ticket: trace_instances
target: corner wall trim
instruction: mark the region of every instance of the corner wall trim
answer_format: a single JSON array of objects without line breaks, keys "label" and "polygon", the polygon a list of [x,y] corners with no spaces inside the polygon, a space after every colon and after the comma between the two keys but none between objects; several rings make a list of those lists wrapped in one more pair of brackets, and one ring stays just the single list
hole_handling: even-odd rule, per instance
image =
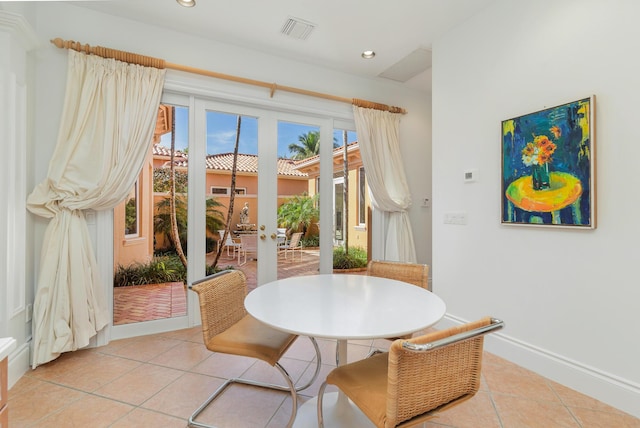
[{"label": "corner wall trim", "polygon": [[26,373],[30,370],[30,351],[31,339],[29,341],[16,348],[9,356],[8,365],[8,388],[10,388]]},{"label": "corner wall trim", "polygon": [[[486,337],[485,342],[485,350],[535,372],[545,377],[612,406],[636,417],[640,417],[640,409],[637,405],[640,401],[640,385],[631,381],[589,366],[563,356],[521,341],[507,335],[503,332],[498,332]],[[440,322],[438,327],[446,328],[460,325],[469,321],[447,314]],[[509,320],[505,320],[507,327]]]}]

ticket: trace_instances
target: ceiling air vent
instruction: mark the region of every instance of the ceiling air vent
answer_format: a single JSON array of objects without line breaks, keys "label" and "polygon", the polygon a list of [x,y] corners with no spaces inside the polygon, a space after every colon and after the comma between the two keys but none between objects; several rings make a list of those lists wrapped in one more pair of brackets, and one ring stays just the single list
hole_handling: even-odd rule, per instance
[{"label": "ceiling air vent", "polygon": [[298,18],[289,17],[285,22],[281,30],[281,33],[289,37],[302,40],[306,40],[314,29],[316,25],[310,22],[302,20]]}]

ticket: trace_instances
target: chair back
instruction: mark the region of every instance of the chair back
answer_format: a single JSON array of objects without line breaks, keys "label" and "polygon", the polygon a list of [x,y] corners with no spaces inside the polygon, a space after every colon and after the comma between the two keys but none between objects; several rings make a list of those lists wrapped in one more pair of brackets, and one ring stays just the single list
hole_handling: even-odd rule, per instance
[{"label": "chair back", "polygon": [[240,237],[242,249],[243,252],[256,252],[257,250],[257,236],[256,234],[252,234],[250,235],[241,235]]},{"label": "chair back", "polygon": [[[457,335],[487,326],[497,329],[502,327],[501,321],[487,317],[474,322],[407,340],[395,340],[389,349],[388,368],[386,426],[396,426],[404,422],[423,415],[419,420],[425,420],[425,413],[443,410],[470,398],[479,390],[480,382],[484,335],[488,330],[468,338],[456,339]],[[431,350],[430,345],[419,346],[448,338],[452,339],[444,345],[439,345]],[[414,350],[407,349],[413,345],[417,345]]]},{"label": "chair back", "polygon": [[296,232],[291,235],[291,238],[288,245],[288,248],[292,249],[301,246],[301,242],[302,232]]},{"label": "chair back", "polygon": [[247,292],[246,278],[243,272],[239,270],[226,270],[206,277],[191,284],[189,288],[198,294],[204,343],[208,343],[211,338],[226,330],[244,317],[247,313],[243,303]]},{"label": "chair back", "polygon": [[424,264],[416,264],[390,261],[372,260],[368,263],[367,270],[367,275],[386,278],[393,279],[413,284],[423,288],[428,289],[428,276],[429,266]]},{"label": "chair back", "polygon": [[[231,233],[228,233],[227,236],[225,243],[225,245],[232,245],[234,244],[233,240],[232,235]],[[225,230],[218,230],[219,238],[221,240],[223,239],[225,234]]]}]

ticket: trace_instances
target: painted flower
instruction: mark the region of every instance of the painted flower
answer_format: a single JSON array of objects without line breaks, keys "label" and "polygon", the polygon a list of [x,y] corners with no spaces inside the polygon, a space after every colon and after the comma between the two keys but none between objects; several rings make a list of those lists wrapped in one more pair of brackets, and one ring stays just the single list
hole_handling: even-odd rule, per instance
[{"label": "painted flower", "polygon": [[537,165],[543,165],[552,161],[552,155],[556,148],[556,144],[551,141],[546,135],[541,135],[539,136],[535,136],[533,142],[528,142],[522,151],[522,161],[526,166]]},{"label": "painted flower", "polygon": [[555,139],[561,138],[562,132],[560,128],[558,126],[554,125],[548,130],[554,135]]}]

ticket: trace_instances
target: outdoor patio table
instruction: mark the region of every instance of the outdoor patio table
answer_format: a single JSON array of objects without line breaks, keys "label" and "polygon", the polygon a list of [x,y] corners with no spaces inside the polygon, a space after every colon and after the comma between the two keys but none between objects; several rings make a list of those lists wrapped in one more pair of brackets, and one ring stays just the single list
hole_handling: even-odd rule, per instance
[{"label": "outdoor patio table", "polygon": [[[391,279],[360,275],[336,274],[315,275],[292,277],[264,284],[249,293],[245,300],[245,308],[255,318],[277,329],[296,334],[337,340],[339,365],[347,361],[347,340],[396,337],[415,332],[433,325],[444,316],[446,307],[443,301],[436,295],[420,287]],[[324,394],[324,413],[325,427],[372,427],[371,422],[340,392]],[[305,427],[316,426],[316,398],[304,403],[299,409],[294,427]]]}]

